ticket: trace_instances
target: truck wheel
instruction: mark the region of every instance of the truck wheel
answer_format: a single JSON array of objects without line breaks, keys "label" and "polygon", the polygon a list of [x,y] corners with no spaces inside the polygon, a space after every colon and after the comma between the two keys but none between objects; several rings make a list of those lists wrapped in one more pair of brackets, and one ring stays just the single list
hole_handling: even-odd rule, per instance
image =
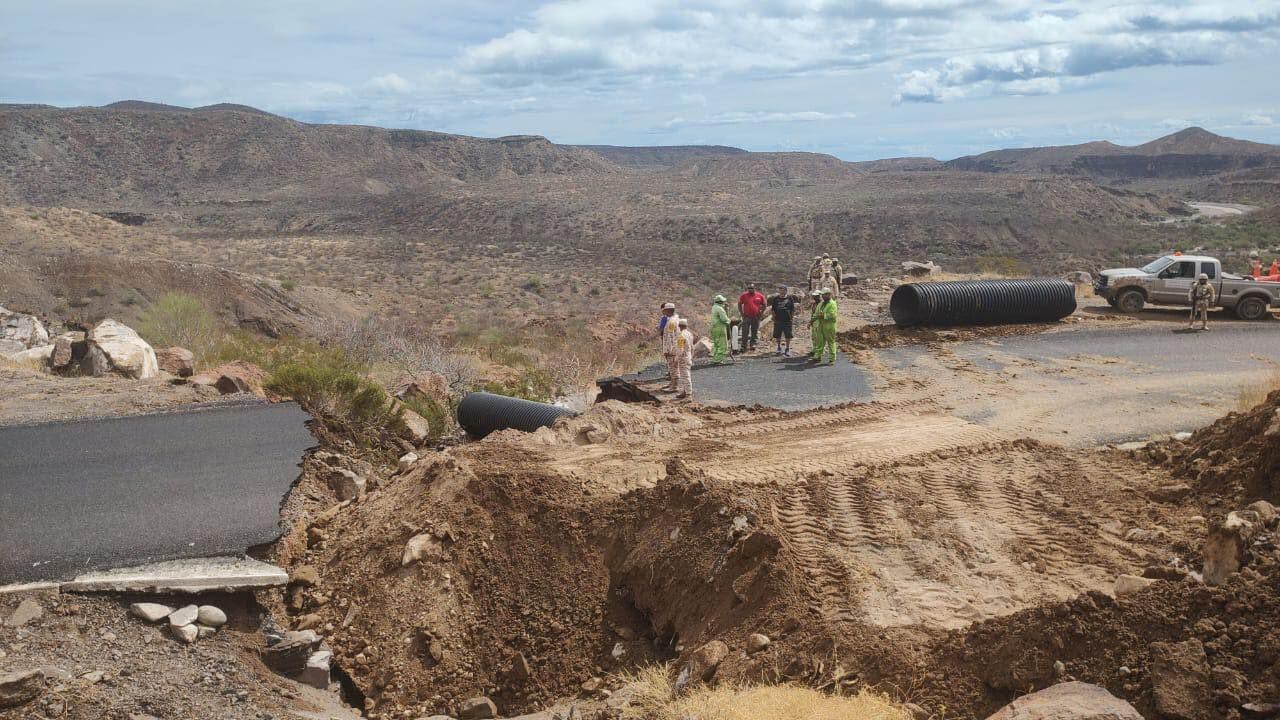
[{"label": "truck wheel", "polygon": [[1239,301],[1235,309],[1235,311],[1238,317],[1245,320],[1258,320],[1264,318],[1267,314],[1267,303],[1260,298],[1256,297],[1247,297]]},{"label": "truck wheel", "polygon": [[1116,306],[1121,312],[1128,314],[1132,314],[1140,312],[1143,308],[1145,304],[1145,298],[1143,294],[1140,290],[1133,289],[1124,291],[1117,297]]}]

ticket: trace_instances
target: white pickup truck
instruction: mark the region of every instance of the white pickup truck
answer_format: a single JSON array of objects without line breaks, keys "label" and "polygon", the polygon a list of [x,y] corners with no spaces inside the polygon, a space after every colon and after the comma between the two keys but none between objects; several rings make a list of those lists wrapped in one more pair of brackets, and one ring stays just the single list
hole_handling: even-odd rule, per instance
[{"label": "white pickup truck", "polygon": [[1257,281],[1252,278],[1223,273],[1218,258],[1188,255],[1165,255],[1141,268],[1110,269],[1101,271],[1094,292],[1107,300],[1110,305],[1125,313],[1138,313],[1146,304],[1189,306],[1189,290],[1201,273],[1206,274],[1216,290],[1216,306],[1231,309],[1242,319],[1255,320],[1267,317],[1271,307],[1280,305],[1280,282]]}]

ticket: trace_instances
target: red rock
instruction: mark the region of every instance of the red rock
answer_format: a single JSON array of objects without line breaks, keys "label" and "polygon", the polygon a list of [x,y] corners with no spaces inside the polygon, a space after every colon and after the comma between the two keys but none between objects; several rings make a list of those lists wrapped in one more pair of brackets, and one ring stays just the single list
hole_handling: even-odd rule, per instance
[{"label": "red rock", "polygon": [[194,353],[184,348],[175,346],[156,350],[157,360],[161,370],[178,377],[190,377],[194,372]]}]

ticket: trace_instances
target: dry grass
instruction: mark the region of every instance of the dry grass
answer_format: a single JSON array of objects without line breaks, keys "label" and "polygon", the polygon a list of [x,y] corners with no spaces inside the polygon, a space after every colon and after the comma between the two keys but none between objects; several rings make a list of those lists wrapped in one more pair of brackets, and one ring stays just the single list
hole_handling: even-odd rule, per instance
[{"label": "dry grass", "polygon": [[794,685],[778,685],[699,687],[677,698],[673,697],[673,683],[663,667],[651,667],[640,672],[633,681],[637,688],[636,699],[626,717],[636,720],[681,720],[690,716],[702,720],[910,720],[912,716],[907,710],[890,702],[887,697],[863,690],[856,695],[833,695]]},{"label": "dry grass", "polygon": [[1280,369],[1272,373],[1266,380],[1243,388],[1239,392],[1236,402],[1236,409],[1240,411],[1247,411],[1262,403],[1272,391],[1280,390]]}]

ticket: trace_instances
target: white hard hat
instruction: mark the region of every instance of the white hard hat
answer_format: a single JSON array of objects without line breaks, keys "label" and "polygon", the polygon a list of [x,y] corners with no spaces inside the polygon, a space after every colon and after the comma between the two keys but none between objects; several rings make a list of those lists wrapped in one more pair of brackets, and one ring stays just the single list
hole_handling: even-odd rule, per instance
[{"label": "white hard hat", "polygon": [[678,321],[678,326],[687,326],[689,321],[685,318],[680,318]]},{"label": "white hard hat", "polygon": [[676,308],[675,303],[667,302],[662,307],[663,310],[675,310]]}]

